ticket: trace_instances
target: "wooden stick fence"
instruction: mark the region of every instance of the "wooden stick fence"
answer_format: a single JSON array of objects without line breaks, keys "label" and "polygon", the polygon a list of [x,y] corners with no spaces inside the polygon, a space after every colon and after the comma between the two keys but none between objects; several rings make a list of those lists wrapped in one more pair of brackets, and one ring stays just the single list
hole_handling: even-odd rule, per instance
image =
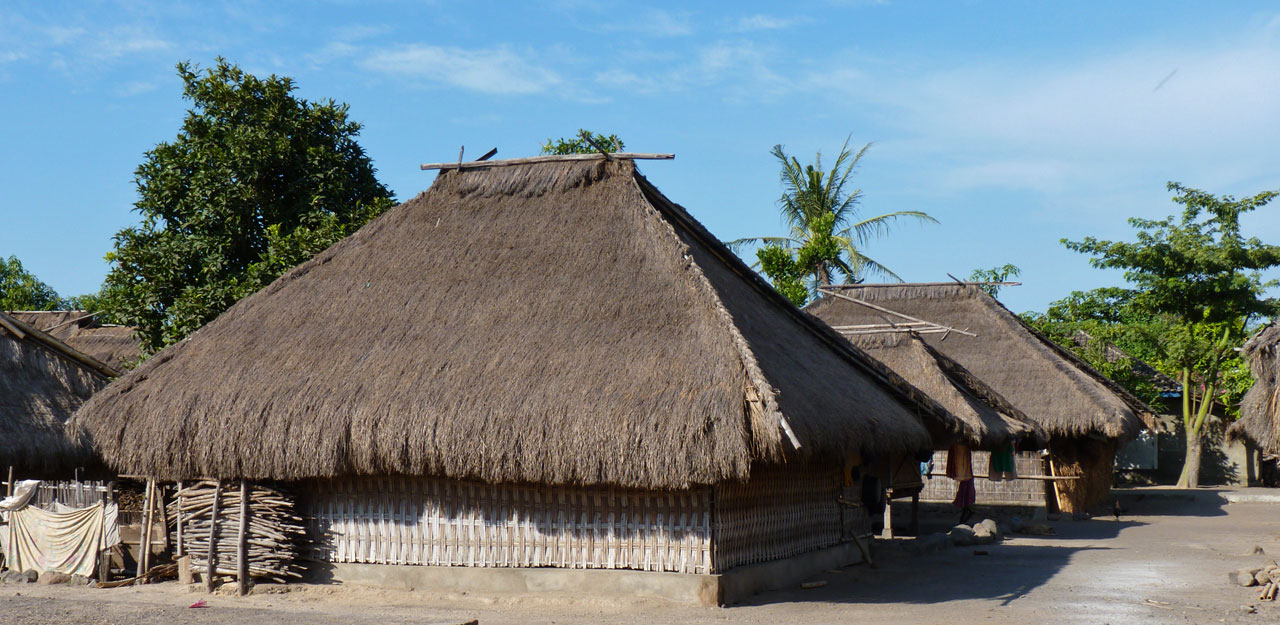
[{"label": "wooden stick fence", "polygon": [[191,557],[192,568],[204,571],[207,587],[212,585],[212,578],[218,575],[235,576],[240,580],[240,593],[247,592],[247,577],[265,578],[279,582],[302,577],[297,555],[300,543],[306,539],[302,519],[296,515],[292,496],[282,490],[248,482],[231,485],[206,480],[186,485],[180,489],[169,513],[179,526],[183,553]]}]

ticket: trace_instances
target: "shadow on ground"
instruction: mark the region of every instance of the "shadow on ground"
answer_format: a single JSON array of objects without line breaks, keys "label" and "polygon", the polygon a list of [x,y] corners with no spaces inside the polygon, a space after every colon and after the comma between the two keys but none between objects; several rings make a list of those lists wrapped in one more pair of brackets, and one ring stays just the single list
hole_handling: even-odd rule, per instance
[{"label": "shadow on ground", "polygon": [[1133,489],[1113,489],[1113,496],[1120,504],[1124,515],[1147,516],[1189,516],[1206,517],[1225,516],[1228,501],[1221,491],[1214,489],[1131,488]]},{"label": "shadow on ground", "polygon": [[827,581],[827,586],[811,589],[787,589],[758,595],[742,605],[756,605],[785,602],[876,603],[935,604],[959,600],[985,599],[1007,604],[1024,596],[1056,575],[1078,552],[1108,548],[1005,543],[996,545],[952,548],[944,552],[925,557],[881,559],[878,568],[856,565],[818,576],[814,580]]}]

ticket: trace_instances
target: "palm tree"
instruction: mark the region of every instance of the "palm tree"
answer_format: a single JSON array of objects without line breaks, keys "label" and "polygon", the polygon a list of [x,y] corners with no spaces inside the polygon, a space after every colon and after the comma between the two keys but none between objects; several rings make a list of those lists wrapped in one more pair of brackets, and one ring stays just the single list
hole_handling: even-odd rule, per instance
[{"label": "palm tree", "polygon": [[903,218],[913,218],[921,222],[937,223],[936,219],[921,211],[898,211],[860,220],[857,208],[861,198],[861,189],[847,190],[851,175],[871,144],[867,144],[855,153],[850,153],[847,138],[829,172],[823,169],[821,152],[817,154],[814,164],[802,166],[795,157],[787,155],[781,145],[775,145],[770,153],[782,164],[780,179],[785,191],[777,203],[790,231],[787,237],[750,237],[729,242],[736,251],[747,245],[778,246],[793,254],[810,244],[834,241],[837,253],[828,255],[814,263],[811,290],[830,285],[839,272],[848,282],[861,282],[871,273],[901,281],[899,276],[861,251],[869,241],[887,234],[893,222]]}]

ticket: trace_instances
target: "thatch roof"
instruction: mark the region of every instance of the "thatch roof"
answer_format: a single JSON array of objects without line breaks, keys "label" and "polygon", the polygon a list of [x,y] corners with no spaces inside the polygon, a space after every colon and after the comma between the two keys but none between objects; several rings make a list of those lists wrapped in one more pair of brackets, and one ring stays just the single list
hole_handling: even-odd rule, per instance
[{"label": "thatch roof", "polygon": [[[595,160],[442,171],[429,191],[401,205],[234,306],[186,340],[162,350],[90,401],[77,415],[107,461],[122,471],[173,478],[199,476],[293,479],[350,474],[428,474],[467,479],[676,488],[746,477],[753,461],[779,462],[805,456],[928,448],[931,440],[916,414],[939,408],[781,297],[680,207],[670,202],[637,173],[631,160]],[[794,452],[787,427],[800,445]]]},{"label": "thatch roof", "polygon": [[64,424],[93,393],[107,385],[109,369],[48,335],[13,317],[0,312],[0,468],[14,466],[19,475],[27,477],[52,474],[66,468],[90,464],[94,461],[87,445],[69,438],[64,431]]},{"label": "thatch roof", "polygon": [[[924,284],[840,285],[832,290],[893,311],[976,335],[971,337],[959,332],[936,332],[922,335],[928,344],[961,364],[1054,436],[1098,435],[1126,440],[1136,436],[1143,427],[1159,428],[1152,410],[1118,384],[1099,373],[1082,360],[1029,326],[1004,306],[975,286],[957,283]],[[902,319],[829,294],[809,307],[811,312],[833,326],[868,324],[903,323]]]},{"label": "thatch roof", "polygon": [[77,350],[117,369],[123,369],[137,360],[141,354],[140,344],[131,327],[100,323],[94,314],[85,311],[73,310],[69,311],[10,311],[8,314],[56,338]]},{"label": "thatch roof", "polygon": [[1015,442],[1020,450],[1040,449],[1047,445],[1048,435],[1046,431],[960,364],[931,347],[914,333],[877,333],[846,336],[852,343],[899,374],[914,386],[926,393],[947,410],[929,424],[935,433],[935,445],[945,447],[957,439],[976,449],[994,450]]},{"label": "thatch roof", "polygon": [[1241,419],[1228,428],[1228,437],[1232,439],[1246,438],[1263,450],[1273,454],[1280,454],[1280,420],[1277,416],[1277,408],[1280,403],[1280,350],[1276,349],[1280,341],[1280,321],[1274,321],[1245,342],[1242,355],[1248,359],[1254,380],[1253,385],[1243,398],[1241,409]]}]

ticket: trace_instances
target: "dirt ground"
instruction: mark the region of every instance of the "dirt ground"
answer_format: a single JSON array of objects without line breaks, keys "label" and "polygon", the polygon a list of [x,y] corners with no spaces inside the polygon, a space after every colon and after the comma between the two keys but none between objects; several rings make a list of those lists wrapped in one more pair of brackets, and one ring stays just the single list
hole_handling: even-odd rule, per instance
[{"label": "dirt ground", "polygon": [[[746,605],[724,608],[682,607],[656,600],[620,601],[565,595],[484,597],[414,593],[349,586],[291,585],[289,591],[241,598],[195,592],[174,582],[112,590],[29,585],[0,585],[0,623],[36,623],[264,625],[274,623],[349,623],[387,625],[401,623],[462,623],[476,618],[482,624],[548,623],[569,624],[609,622],[660,625],[682,623],[821,623],[828,622],[986,624],[1053,622],[1057,624],[1280,623],[1280,606],[1256,600],[1257,591],[1227,584],[1226,572],[1280,556],[1280,504],[1228,504],[1208,498],[1195,502],[1160,497],[1126,501],[1129,511],[1119,523],[1112,518],[1052,523],[1058,535],[1042,537],[1018,536],[999,545],[957,548],[914,557],[895,547],[880,548],[880,567],[854,566],[818,576],[828,584],[815,590],[791,589],[760,595]],[[192,610],[186,606],[204,597],[210,607]],[[1253,554],[1259,546],[1267,555]]]}]

